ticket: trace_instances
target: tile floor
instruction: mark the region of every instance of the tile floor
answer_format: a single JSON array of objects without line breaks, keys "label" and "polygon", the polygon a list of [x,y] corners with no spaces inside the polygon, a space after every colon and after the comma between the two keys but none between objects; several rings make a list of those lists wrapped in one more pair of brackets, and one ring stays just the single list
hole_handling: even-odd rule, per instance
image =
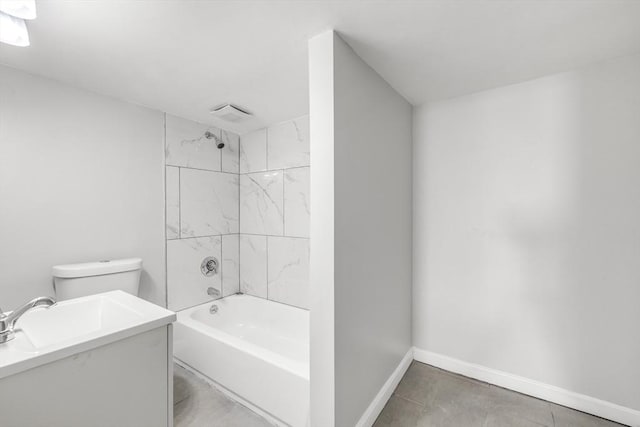
[{"label": "tile floor", "polygon": [[247,408],[231,400],[222,393],[192,373],[179,366],[174,364],[174,427],[273,427],[271,424]]},{"label": "tile floor", "polygon": [[488,384],[457,375],[414,361],[403,378],[375,423],[373,427],[476,427],[608,427],[621,426],[616,423]]},{"label": "tile floor", "polygon": [[[613,422],[451,373],[414,361],[375,423],[374,427],[559,427],[619,427],[622,425]],[[233,401],[201,379],[178,365],[174,365],[174,415],[175,427],[271,427],[271,424],[247,408]]]}]

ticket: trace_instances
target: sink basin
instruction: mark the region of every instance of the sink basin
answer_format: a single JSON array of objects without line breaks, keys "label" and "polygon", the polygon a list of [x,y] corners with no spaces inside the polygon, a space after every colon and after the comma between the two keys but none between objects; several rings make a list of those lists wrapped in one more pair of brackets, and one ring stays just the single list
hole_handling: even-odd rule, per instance
[{"label": "sink basin", "polygon": [[120,303],[110,295],[104,296],[98,295],[87,299],[67,300],[49,308],[36,308],[25,314],[18,323],[18,331],[23,332],[35,349],[41,349],[53,345],[72,341],[76,339],[88,336],[102,330],[124,328],[129,324],[141,319],[144,315]]},{"label": "sink basin", "polygon": [[15,338],[7,343],[0,344],[0,378],[83,351],[100,346],[168,324],[176,320],[175,313],[122,291],[114,291],[60,302],[50,308],[36,308],[23,315],[16,324]]}]

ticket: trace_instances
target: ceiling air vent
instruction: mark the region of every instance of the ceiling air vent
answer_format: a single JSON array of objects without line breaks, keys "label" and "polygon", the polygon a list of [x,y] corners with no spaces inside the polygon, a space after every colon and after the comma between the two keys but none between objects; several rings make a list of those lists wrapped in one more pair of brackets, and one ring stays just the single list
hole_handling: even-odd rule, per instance
[{"label": "ceiling air vent", "polygon": [[222,120],[235,123],[245,121],[251,118],[252,116],[251,114],[241,109],[230,104],[227,104],[211,110],[211,114],[216,117]]}]

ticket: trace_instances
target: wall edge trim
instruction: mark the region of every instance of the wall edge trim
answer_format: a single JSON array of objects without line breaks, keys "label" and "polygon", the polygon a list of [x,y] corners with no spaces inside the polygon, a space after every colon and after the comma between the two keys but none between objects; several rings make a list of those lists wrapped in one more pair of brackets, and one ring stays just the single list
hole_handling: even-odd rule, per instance
[{"label": "wall edge trim", "polygon": [[640,411],[548,384],[509,373],[464,361],[440,354],[414,347],[413,352],[415,360],[452,372],[531,396],[627,425],[635,427],[640,427]]},{"label": "wall edge trim", "polygon": [[391,375],[386,381],[367,408],[357,423],[355,427],[371,427],[374,423],[381,412],[397,386],[409,367],[414,358],[414,348],[410,348],[407,352]]}]

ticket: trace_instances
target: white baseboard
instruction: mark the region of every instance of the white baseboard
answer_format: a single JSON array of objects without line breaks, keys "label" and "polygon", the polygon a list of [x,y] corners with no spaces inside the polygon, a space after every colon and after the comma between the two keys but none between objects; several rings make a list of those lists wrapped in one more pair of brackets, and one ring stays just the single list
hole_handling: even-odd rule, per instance
[{"label": "white baseboard", "polygon": [[449,357],[428,351],[414,348],[414,359],[418,361],[449,371],[515,391],[575,409],[634,427],[640,427],[640,411],[629,408],[533,380]]},{"label": "white baseboard", "polygon": [[394,371],[384,384],[373,400],[367,408],[356,425],[356,427],[371,427],[381,412],[397,386],[409,367],[413,359],[413,348],[410,348]]}]

